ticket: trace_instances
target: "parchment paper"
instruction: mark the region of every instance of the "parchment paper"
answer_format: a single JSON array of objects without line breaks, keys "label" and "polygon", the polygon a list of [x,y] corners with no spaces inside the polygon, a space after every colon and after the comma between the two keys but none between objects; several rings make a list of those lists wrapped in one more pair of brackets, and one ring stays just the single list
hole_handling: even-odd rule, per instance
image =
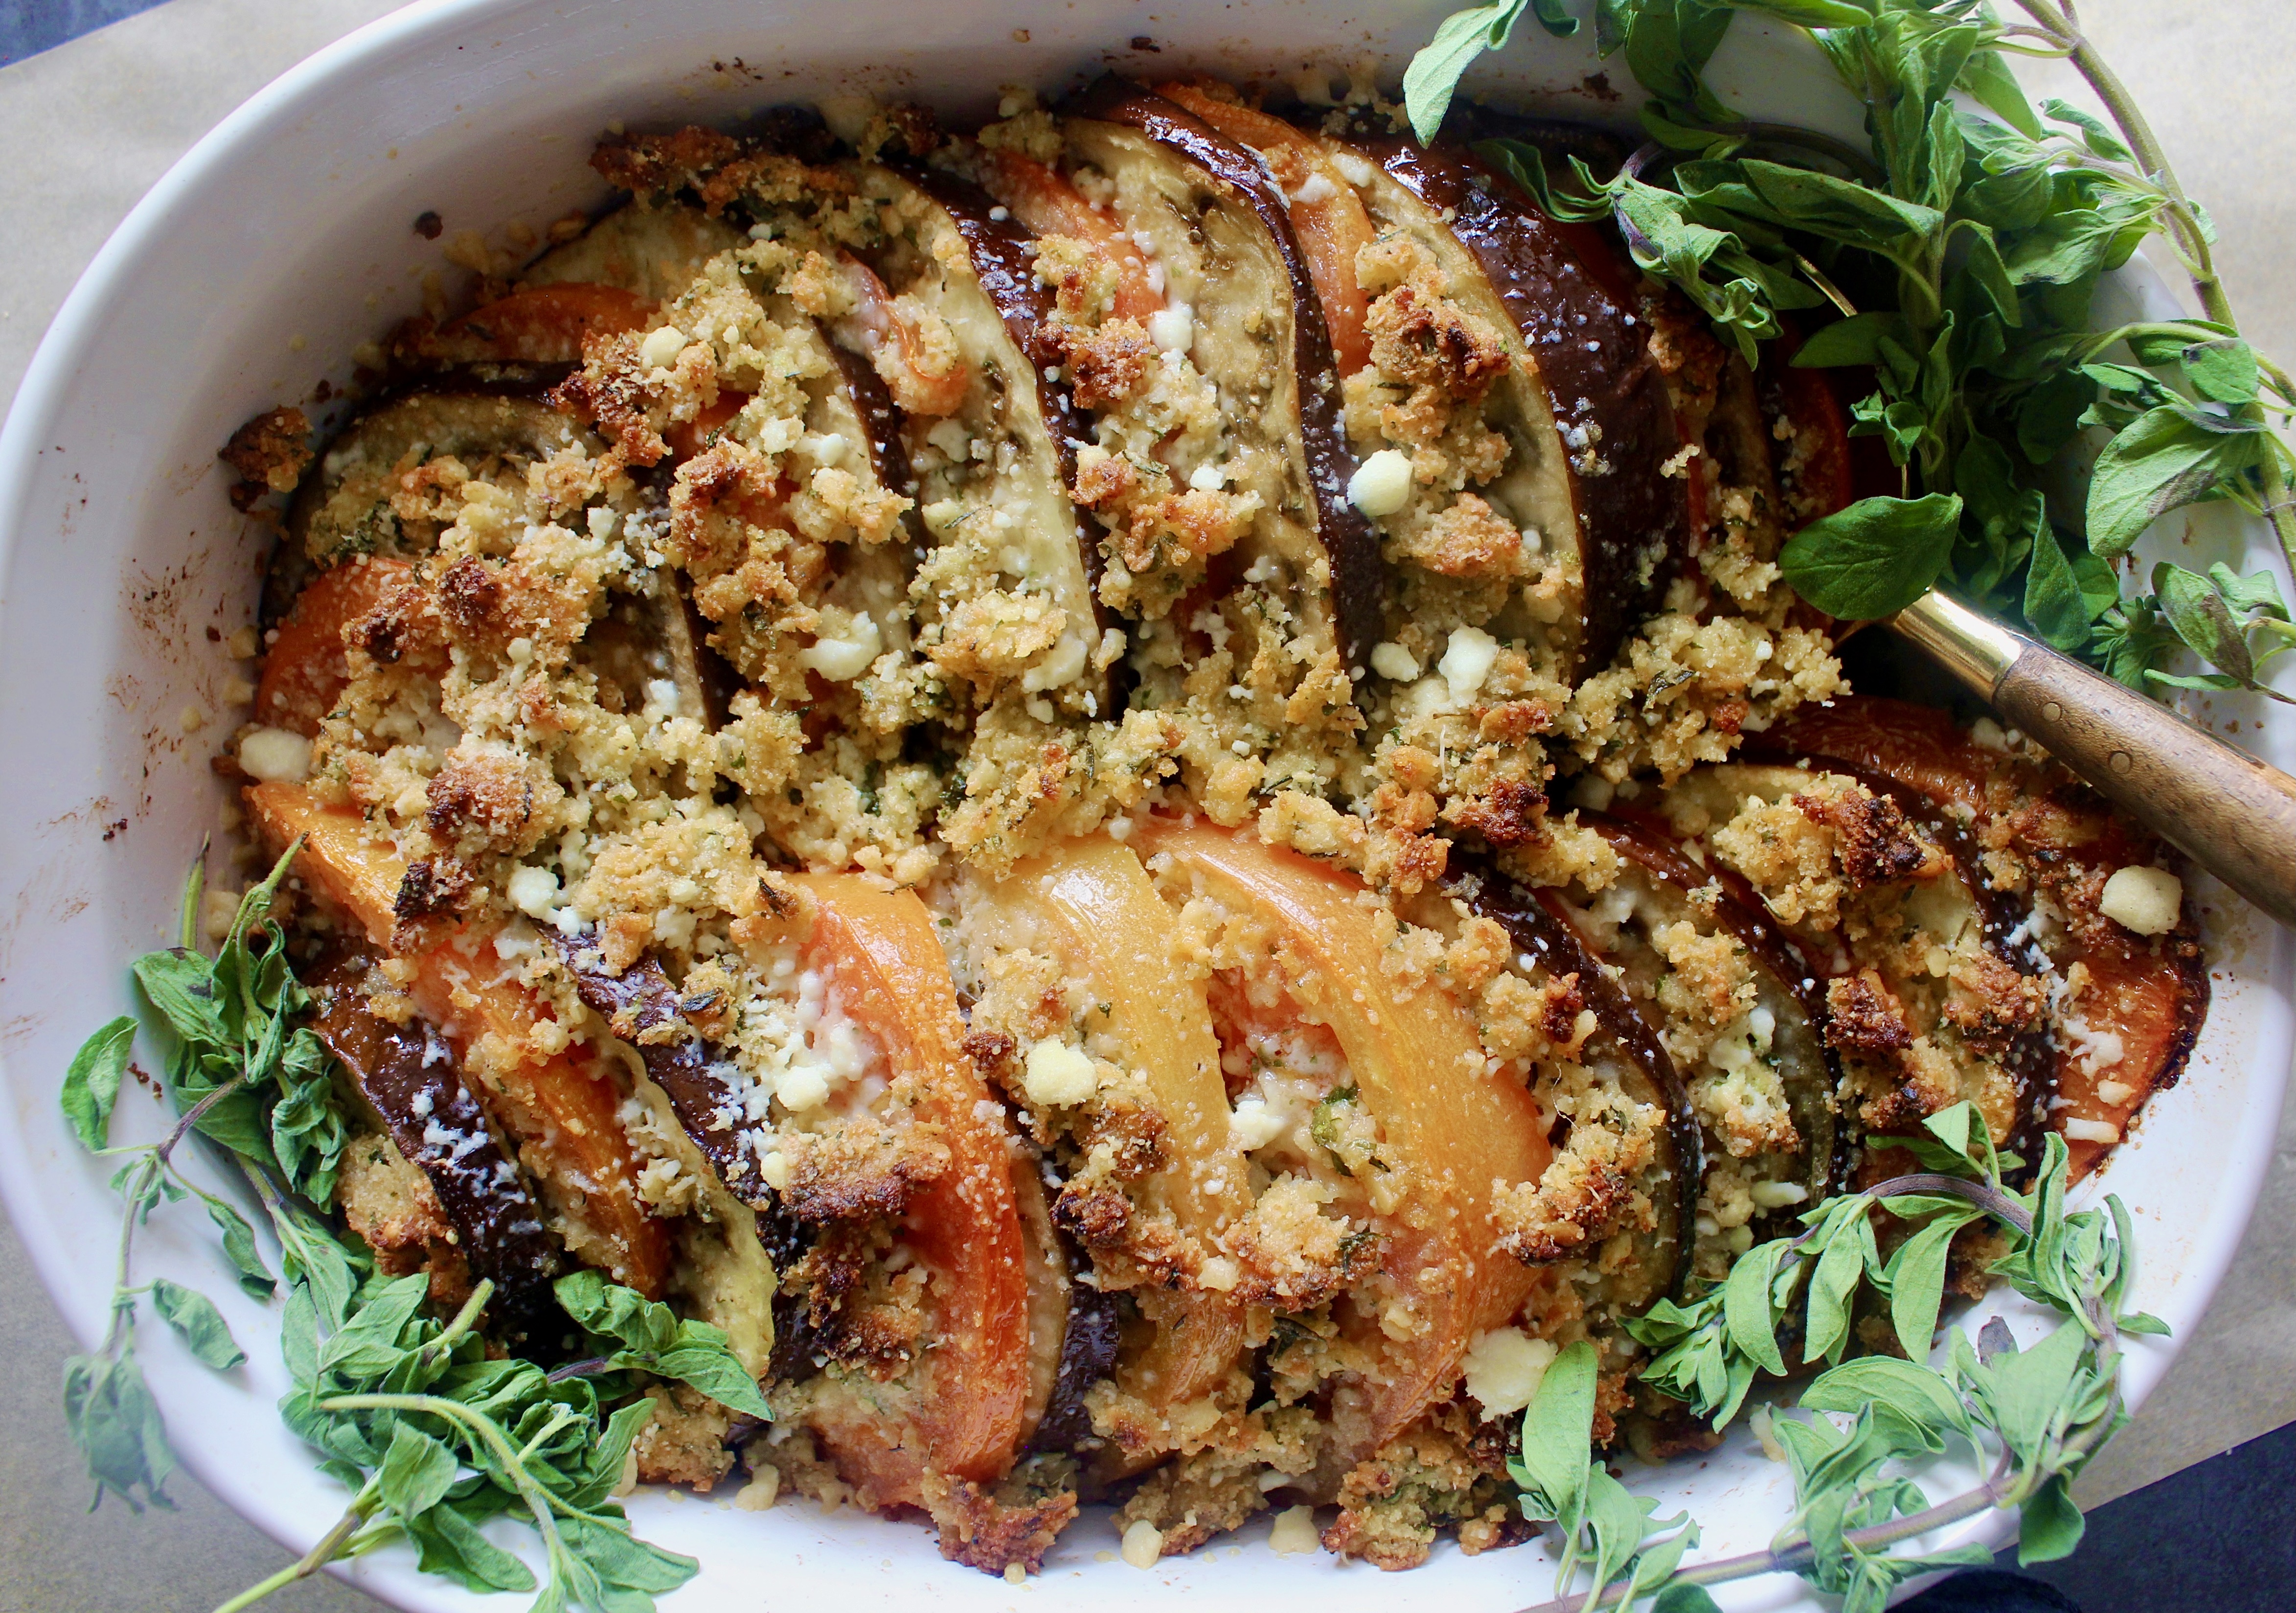
[{"label": "parchment paper", "polygon": [[[0,71],[0,397],[10,397],[49,319],[109,231],[177,156],[240,102],[300,58],[392,7],[381,0],[172,0],[167,4]],[[102,1613],[134,1605],[203,1609],[284,1565],[286,1555],[205,1494],[186,1474],[171,1484],[183,1510],[135,1518],[116,1504],[86,1517],[80,1461],[66,1438],[55,1390],[70,1342],[10,1230],[0,1224],[0,1341],[14,1390],[0,1398],[0,1606],[36,1613]],[[2142,104],[2190,190],[2211,210],[2222,235],[2218,262],[2250,336],[2284,360],[2296,357],[2296,126],[2282,116],[2284,64],[2296,58],[2296,12],[2281,0],[2213,0],[2194,6],[2091,0],[2082,8],[2088,29]],[[2146,1407],[2083,1477],[2079,1498],[2095,1506],[2296,1418],[2296,1109],[2291,1110],[2246,1242],[2209,1316]],[[299,1584],[267,1606],[349,1613],[375,1604],[328,1580]],[[2041,63],[2028,80],[2045,92],[2081,99],[2069,70]]]}]

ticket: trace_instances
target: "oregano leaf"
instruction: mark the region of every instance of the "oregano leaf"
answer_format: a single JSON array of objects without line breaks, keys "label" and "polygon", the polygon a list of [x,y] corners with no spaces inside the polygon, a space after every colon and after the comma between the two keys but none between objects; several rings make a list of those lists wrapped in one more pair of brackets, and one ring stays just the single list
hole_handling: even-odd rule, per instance
[{"label": "oregano leaf", "polygon": [[189,1350],[203,1363],[218,1370],[226,1370],[247,1360],[245,1354],[236,1345],[220,1313],[207,1297],[165,1279],[156,1279],[151,1287],[154,1308]]},{"label": "oregano leaf", "polygon": [[1929,494],[1918,498],[1866,498],[1804,527],[1784,546],[1778,564],[1786,580],[1811,605],[1839,620],[1861,621],[1885,618],[1912,604],[1934,584],[1946,567],[1959,525],[1963,502],[1957,495]]},{"label": "oregano leaf", "polygon": [[109,1121],[132,1053],[136,1026],[133,1018],[123,1015],[104,1025],[84,1042],[69,1065],[60,1096],[62,1108],[83,1146],[94,1153],[107,1147]]}]

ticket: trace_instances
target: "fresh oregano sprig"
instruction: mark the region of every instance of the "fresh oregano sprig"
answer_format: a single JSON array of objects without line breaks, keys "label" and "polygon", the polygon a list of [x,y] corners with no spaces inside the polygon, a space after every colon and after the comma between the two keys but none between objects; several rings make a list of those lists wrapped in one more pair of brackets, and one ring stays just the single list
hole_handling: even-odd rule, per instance
[{"label": "fresh oregano sprig", "polygon": [[[2013,22],[1980,0],[1599,0],[1595,14],[1603,53],[1620,53],[1651,99],[1641,114],[1649,142],[1614,176],[1600,179],[1580,164],[1550,175],[1536,145],[1497,140],[1478,147],[1558,217],[1614,218],[1641,267],[1681,290],[1750,360],[1795,317],[1842,316],[1812,328],[1794,364],[1869,370],[1874,388],[1854,406],[1854,432],[1880,438],[1902,484],[1807,527],[1785,546],[1781,569],[1806,599],[1844,620],[1882,617],[1942,584],[2137,687],[2257,688],[2269,663],[2296,644],[2296,627],[2275,577],[2161,564],[2132,589],[2117,565],[2146,527],[2169,511],[2222,499],[2267,517],[2296,566],[2295,457],[2270,428],[2296,407],[2296,383],[2243,340],[2213,261],[2214,226],[2181,186],[2140,111],[2063,4],[2017,0]],[[1704,82],[1707,64],[1739,11],[1804,28],[1867,111],[1868,148],[1737,119]],[[2191,275],[2203,317],[2095,329],[2089,310],[2098,280],[2150,236],[2163,237]],[[1522,6],[1457,13],[1406,74],[1406,107],[1423,138],[1431,136],[1466,65],[1504,40]],[[2112,115],[2111,126],[2057,100],[2030,104],[2008,65],[2019,54],[2069,59]],[[2050,498],[2053,465],[2092,427],[2109,434],[2078,511]],[[2165,664],[2181,645],[2214,670],[2192,677]]]},{"label": "fresh oregano sprig", "polygon": [[[2048,1561],[2070,1552],[2083,1530],[2069,1483],[2126,1417],[2118,1390],[2120,1334],[2166,1331],[2157,1319],[2124,1310],[2134,1274],[2126,1212],[2114,1197],[2101,1210],[2065,1211],[2068,1154],[2053,1134],[2030,1190],[2011,1189],[1977,1110],[1965,1102],[1929,1119],[1926,1136],[1896,1140],[1926,1168],[1832,1200],[1803,1215],[1803,1230],[1740,1255],[1723,1286],[1685,1305],[1666,1301],[1626,1328],[1652,1353],[1639,1378],[1720,1428],[1738,1414],[1755,1380],[1832,1362],[1799,1396],[1806,1419],[1772,1412],[1767,1428],[1794,1475],[1796,1506],[1768,1549],[1729,1559],[1682,1566],[1696,1528],[1684,1518],[1652,1521],[1652,1507],[1583,1457],[1591,1436],[1595,1360],[1590,1346],[1576,1345],[1552,1366],[1524,1420],[1523,1456],[1514,1471],[1528,1517],[1558,1520],[1565,1535],[1555,1601],[1532,1613],[1630,1605],[1652,1594],[1660,1613],[1700,1613],[1715,1606],[1700,1586],[1756,1575],[1793,1571],[1841,1601],[1845,1613],[1877,1613],[1908,1577],[1988,1554],[1902,1555],[1897,1546],[1995,1507],[2019,1509],[2021,1562]],[[2035,1346],[2021,1352],[1997,1317],[1972,1339],[1953,1329],[1943,1368],[1928,1367],[1955,1235],[1978,1221],[1990,1221],[2009,1246],[1991,1269],[2014,1288],[2067,1319]],[[1964,1494],[1933,1503],[1911,1474],[1956,1444],[1970,1449],[1989,1477]],[[1861,1302],[1887,1301],[1893,1330],[1910,1359],[1875,1355],[1841,1361]],[[1888,1253],[1874,1226],[1876,1209],[1893,1218]],[[1587,1587],[1570,1591],[1583,1564]]]},{"label": "fresh oregano sprig", "polygon": [[316,1039],[287,1025],[304,1002],[281,956],[284,942],[265,921],[288,863],[286,859],[246,895],[214,960],[194,951],[202,864],[196,861],[186,884],[179,944],[136,960],[135,974],[146,999],[178,1037],[167,1082],[181,1118],[159,1144],[110,1147],[109,1124],[132,1054],[137,1022],[124,1015],[99,1029],[81,1048],[67,1070],[60,1099],[67,1121],[91,1153],[124,1160],[111,1182],[124,1200],[110,1323],[97,1350],[66,1360],[63,1398],[68,1427],[95,1484],[94,1504],[111,1493],[139,1511],[145,1502],[170,1506],[163,1487],[175,1461],[133,1346],[137,1304],[144,1296],[199,1360],[226,1370],[245,1359],[211,1300],[165,1279],[131,1285],[134,1234],[161,1202],[199,1197],[222,1233],[225,1249],[250,1294],[270,1294],[274,1281],[255,1247],[252,1229],[237,1207],[185,1176],[174,1156],[195,1129],[272,1167],[291,1158],[301,1181],[330,1190],[342,1145],[342,1126],[327,1095],[323,1049],[316,1057],[317,1095],[310,1091]]},{"label": "fresh oregano sprig", "polygon": [[[536,1528],[546,1563],[537,1612],[642,1613],[697,1571],[694,1561],[634,1539],[614,1495],[634,1441],[653,1412],[646,1383],[684,1381],[740,1413],[765,1420],[770,1410],[720,1331],[585,1271],[558,1280],[560,1306],[591,1337],[592,1354],[554,1372],[521,1359],[490,1359],[475,1327],[492,1289],[481,1281],[456,1316],[443,1323],[425,1313],[426,1276],[379,1280],[366,1248],[340,1233],[325,1216],[348,1132],[333,1099],[330,1057],[302,1018],[311,1000],[291,974],[271,909],[295,848],[243,899],[214,959],[195,951],[201,868],[187,881],[179,945],[136,959],[134,976],[175,1041],[166,1084],[180,1118],[159,1144],[111,1148],[107,1132],[135,1041],[136,1021],[123,1016],[96,1032],[70,1063],[60,1098],[68,1122],[90,1151],[127,1160],[113,1183],[126,1200],[111,1324],[97,1350],[66,1362],[65,1411],[97,1487],[136,1507],[170,1504],[163,1488],[176,1461],[132,1346],[136,1310],[144,1296],[199,1360],[223,1371],[246,1359],[211,1301],[166,1279],[130,1286],[133,1233],[160,1203],[196,1196],[208,1208],[244,1288],[258,1299],[286,1287],[281,1346],[295,1387],[281,1405],[287,1425],[325,1457],[322,1468],[354,1493],[343,1518],[301,1560],[223,1605],[236,1613],[326,1565],[404,1538],[423,1567],[475,1591],[536,1590],[533,1570],[480,1533],[496,1516],[520,1515]],[[195,1131],[225,1150],[251,1187],[281,1247],[278,1279],[265,1263],[246,1216],[181,1172],[175,1155]]]}]

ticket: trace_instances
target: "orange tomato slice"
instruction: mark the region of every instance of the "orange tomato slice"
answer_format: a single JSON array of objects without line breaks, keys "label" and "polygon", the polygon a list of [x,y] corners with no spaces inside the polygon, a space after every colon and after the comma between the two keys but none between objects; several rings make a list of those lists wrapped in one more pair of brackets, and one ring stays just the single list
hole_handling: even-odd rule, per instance
[{"label": "orange tomato slice", "polygon": [[[554,1054],[538,1051],[533,1033],[555,1016],[543,1000],[507,974],[488,934],[467,929],[401,954],[415,967],[410,990],[420,1012],[439,1028],[461,1059],[483,1043],[478,1078],[492,1098],[494,1115],[537,1169],[546,1197],[577,1230],[570,1241],[620,1283],[659,1299],[670,1269],[669,1239],[636,1193],[636,1164],[618,1115],[620,1092],[594,1050],[569,1047]],[[394,952],[395,901],[408,868],[395,852],[371,840],[358,811],[323,802],[304,785],[266,781],[242,792],[247,811],[262,841],[280,848],[304,835],[296,872],[358,922],[375,945]]]}]

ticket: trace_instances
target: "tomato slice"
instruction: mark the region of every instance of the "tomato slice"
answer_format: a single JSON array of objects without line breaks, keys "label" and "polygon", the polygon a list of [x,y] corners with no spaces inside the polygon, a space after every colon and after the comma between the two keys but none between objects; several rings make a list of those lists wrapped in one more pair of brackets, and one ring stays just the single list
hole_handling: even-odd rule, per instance
[{"label": "tomato slice", "polygon": [[520,290],[447,322],[426,342],[431,356],[457,363],[488,359],[512,362],[580,364],[585,339],[592,334],[612,334],[644,329],[657,306],[633,292],[614,286],[576,283],[547,284]]},{"label": "tomato slice", "polygon": [[253,704],[254,722],[313,737],[350,679],[343,630],[381,606],[394,589],[412,577],[412,564],[403,560],[361,556],[320,572],[302,589],[287,618],[280,623],[266,649]]},{"label": "tomato slice", "polygon": [[849,347],[867,354],[900,408],[912,415],[945,418],[958,412],[972,384],[972,366],[957,358],[938,370],[927,366],[927,340],[912,316],[891,293],[873,269],[849,253],[840,252],[837,265],[854,299],[854,309],[838,322],[839,333]]},{"label": "tomato slice", "polygon": [[693,420],[672,423],[662,433],[675,458],[682,460],[694,457],[709,446],[713,437],[733,420],[750,401],[751,394],[721,387],[712,402],[698,410]]},{"label": "tomato slice", "polygon": [[1316,1007],[1344,1050],[1361,1100],[1380,1128],[1382,1155],[1392,1156],[1412,1188],[1408,1210],[1383,1219],[1382,1286],[1396,1297],[1382,1316],[1355,1315],[1349,1331],[1373,1364],[1341,1384],[1332,1406],[1337,1437],[1323,1474],[1332,1477],[1377,1451],[1451,1391],[1470,1341],[1515,1315],[1538,1280],[1529,1269],[1500,1253],[1493,1206],[1500,1187],[1539,1179],[1552,1156],[1538,1103],[1518,1079],[1489,1068],[1472,1015],[1438,985],[1410,986],[1387,972],[1384,949],[1358,900],[1360,881],[1248,835],[1159,819],[1143,827],[1141,854],[1164,854],[1217,900],[1262,922],[1314,985]]},{"label": "tomato slice", "polygon": [[1157,86],[1157,94],[1177,103],[1229,138],[1256,150],[1267,162],[1283,193],[1292,226],[1308,261],[1310,277],[1322,307],[1341,375],[1352,374],[1369,361],[1369,341],[1365,332],[1368,302],[1356,276],[1357,253],[1375,237],[1365,204],[1334,164],[1327,144],[1273,115],[1213,97],[1188,84],[1170,83]]},{"label": "tomato slice", "polygon": [[537,1050],[535,1033],[556,1016],[545,1002],[506,974],[488,934],[467,928],[407,951],[396,948],[396,901],[409,870],[396,852],[371,839],[358,811],[322,802],[306,785],[265,781],[243,791],[246,810],[262,841],[279,848],[304,835],[296,871],[360,924],[373,942],[414,965],[410,991],[421,1013],[436,1025],[495,1100],[489,1107],[526,1158],[536,1163],[545,1194],[566,1221],[576,1253],[609,1271],[615,1280],[657,1298],[663,1293],[671,1259],[668,1235],[637,1196],[636,1163],[618,1115],[621,1094],[595,1049],[570,1046],[553,1054]]},{"label": "tomato slice", "polygon": [[1146,259],[1114,216],[1093,205],[1059,170],[1013,152],[998,151],[988,153],[988,190],[1035,236],[1059,235],[1082,240],[1105,253],[1119,270],[1112,316],[1144,322],[1165,306],[1165,299],[1151,284]]},{"label": "tomato slice", "polygon": [[[2162,853],[2158,844],[2129,828],[2085,790],[2057,788],[2042,802],[1996,800],[1991,783],[2004,771],[2003,757],[1978,745],[1941,712],[1887,699],[1853,696],[1798,709],[1766,738],[1766,745],[1882,777],[1943,806],[1969,815],[1971,835],[1982,842],[1988,827],[2006,827],[2008,844],[2060,886],[2101,881],[2120,867],[2152,864]],[[2135,936],[2103,918],[2069,928],[2053,959],[2068,977],[2078,965],[2087,981],[2074,1007],[2086,1034],[2060,1039],[2054,1053],[2054,1099],[2051,1123],[2062,1133],[2074,1119],[2125,1132],[2152,1092],[2176,1083],[2197,1038],[2209,1000],[2208,977],[2189,924],[2158,940]],[[2090,1138],[2066,1139],[2074,1180],[2096,1169],[2113,1145]]]},{"label": "tomato slice", "polygon": [[930,1274],[926,1288],[936,1314],[910,1418],[892,1418],[864,1400],[825,1403],[814,1423],[848,1478],[873,1508],[922,1504],[929,1474],[991,1483],[1012,1467],[1026,1427],[1031,1388],[1029,1270],[1001,1109],[961,1047],[964,1028],[931,914],[913,892],[879,890],[860,875],[810,875],[787,879],[805,899],[790,934],[810,962],[833,978],[848,1011],[884,1051],[897,1082],[914,1085],[917,1119],[937,1126],[951,1157],[948,1170],[913,1200],[904,1230],[904,1245]]},{"label": "tomato slice", "polygon": [[[994,941],[1010,927],[1057,948],[1072,977],[1087,980],[1107,1010],[1095,1025],[1121,1044],[1120,1064],[1144,1077],[1150,1106],[1163,1127],[1169,1163],[1132,1186],[1144,1208],[1168,1212],[1177,1231],[1210,1250],[1250,1206],[1245,1186],[1249,1168],[1230,1137],[1228,1102],[1203,983],[1177,969],[1170,949],[1170,912],[1133,852],[1102,835],[1069,842],[1025,863],[980,898],[973,918]],[[1146,1345],[1119,1358],[1119,1387],[1156,1411],[1168,1411],[1211,1393],[1237,1362],[1242,1350],[1242,1307],[1224,1292],[1190,1288],[1147,1296],[1154,1332]]]}]

